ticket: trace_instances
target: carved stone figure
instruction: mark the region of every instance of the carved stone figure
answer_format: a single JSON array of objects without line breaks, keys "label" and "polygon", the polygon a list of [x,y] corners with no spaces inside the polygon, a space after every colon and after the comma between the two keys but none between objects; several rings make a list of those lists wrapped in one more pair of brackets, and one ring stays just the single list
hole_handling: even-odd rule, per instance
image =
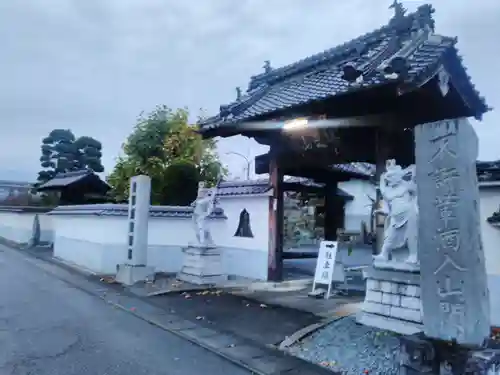
[{"label": "carved stone figure", "polygon": [[391,159],[386,162],[386,171],[381,175],[379,188],[383,199],[383,207],[374,211],[374,214],[385,214],[384,240],[380,254],[376,255],[373,259],[377,260],[388,261],[394,249],[407,248],[409,252],[408,258],[404,261],[418,266],[418,210],[416,190],[415,171],[415,166],[412,165],[404,169],[400,166],[396,164],[395,160]]},{"label": "carved stone figure", "polygon": [[194,207],[192,219],[196,236],[197,245],[208,245],[212,244],[211,232],[207,226],[207,220],[215,208],[215,199],[217,191],[217,187],[210,189],[204,189],[204,182],[200,182],[198,190],[198,196],[194,203]]}]

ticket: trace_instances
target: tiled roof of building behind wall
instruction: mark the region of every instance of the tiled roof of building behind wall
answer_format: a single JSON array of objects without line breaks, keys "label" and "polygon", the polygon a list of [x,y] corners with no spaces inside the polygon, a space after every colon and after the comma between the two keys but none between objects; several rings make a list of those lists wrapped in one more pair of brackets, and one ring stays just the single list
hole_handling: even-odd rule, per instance
[{"label": "tiled roof of building behind wall", "polygon": [[[239,180],[222,182],[219,186],[217,196],[221,197],[236,196],[266,195],[270,190],[269,180],[267,179],[245,180]],[[296,177],[286,177],[284,182],[298,183],[303,185],[321,188],[325,184],[317,183],[309,179]],[[346,198],[352,198],[351,195],[341,189],[337,189],[337,195]]]}]

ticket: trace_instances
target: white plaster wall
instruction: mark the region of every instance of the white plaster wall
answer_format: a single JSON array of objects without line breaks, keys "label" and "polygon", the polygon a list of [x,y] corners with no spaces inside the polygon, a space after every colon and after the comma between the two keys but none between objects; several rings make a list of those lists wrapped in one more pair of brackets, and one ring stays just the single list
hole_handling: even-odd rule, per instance
[{"label": "white plaster wall", "polygon": [[[214,233],[214,238],[215,242],[223,247],[223,268],[227,274],[253,279],[266,280],[267,276],[269,225],[269,196],[265,195],[260,195],[250,196],[241,196],[221,197],[219,200],[219,205],[227,216],[226,225],[223,231]],[[250,226],[254,238],[236,237],[234,235],[238,227],[240,214],[243,209],[247,210],[250,216]]]},{"label": "white plaster wall", "polygon": [[371,207],[372,202],[368,197],[375,198],[376,194],[375,186],[373,186],[370,182],[362,180],[349,180],[351,181],[339,182],[338,187],[353,196],[354,199],[345,203],[345,222],[344,229],[347,231],[360,231],[361,224],[364,220],[369,228]]},{"label": "white plaster wall", "polygon": [[35,214],[33,213],[10,212],[6,211],[0,211],[0,236],[8,240],[13,241],[19,243],[24,243],[28,242],[31,237],[32,231],[33,222]]},{"label": "white plaster wall", "polygon": [[[225,198],[220,199],[220,205],[229,219],[216,219],[209,221],[214,241],[222,251],[223,273],[256,279],[265,279],[267,275],[267,246],[268,230],[267,195],[257,197]],[[115,274],[117,265],[127,262],[127,218],[123,216],[69,215],[52,215],[55,231],[54,252],[55,256],[97,273],[106,274]],[[154,266],[157,272],[179,272],[182,266],[183,258],[182,250],[194,237],[191,218],[159,217],[150,217],[148,228],[148,265]],[[249,211],[252,231],[255,238],[242,238],[233,236],[238,224],[240,211],[245,208]]]},{"label": "white plaster wall", "polygon": [[[227,218],[224,230],[219,232],[214,232],[214,241],[221,246],[253,250],[267,253],[268,249],[269,227],[269,197],[265,195],[259,195],[257,196],[249,196],[221,197],[219,200],[219,205],[223,210]],[[234,235],[238,227],[240,214],[243,209],[247,210],[250,216],[250,225],[254,238],[236,237]]]},{"label": "white plaster wall", "polygon": [[497,211],[500,205],[500,186],[498,187],[494,187],[480,188],[480,225],[486,261],[486,268],[488,274],[500,275],[500,228],[493,227],[485,220],[493,214],[493,212]]},{"label": "white plaster wall", "polygon": [[122,255],[126,256],[126,217],[105,217],[90,215],[54,215],[52,218],[55,231],[54,250],[54,256],[77,265],[98,273],[109,274],[116,272],[116,263],[113,261],[118,261],[118,264],[122,263]]},{"label": "white plaster wall", "polygon": [[[32,236],[33,224],[36,213],[30,212],[22,212],[0,211],[0,237],[19,243],[27,243]],[[38,213],[41,233],[41,241],[52,242],[54,235],[52,224],[52,218],[44,213]]]},{"label": "white plaster wall", "polygon": [[493,227],[485,220],[491,216],[494,212],[498,210],[500,203],[500,186],[492,186],[490,187],[480,187],[480,224],[485,256],[486,269],[488,276],[488,280],[490,295],[491,315],[492,325],[500,327],[500,237],[500,228]]},{"label": "white plaster wall", "polygon": [[[54,256],[76,264],[97,273],[112,274],[116,272],[117,265],[127,262],[127,229],[128,221],[126,216],[67,215],[54,215],[53,219],[56,230],[56,237],[54,245]],[[180,268],[180,262],[182,258],[182,249],[190,239],[191,221],[186,218],[161,218],[151,217],[148,225],[148,265],[154,266],[158,272],[177,272]],[[213,220],[213,224],[217,225],[219,220]]]}]

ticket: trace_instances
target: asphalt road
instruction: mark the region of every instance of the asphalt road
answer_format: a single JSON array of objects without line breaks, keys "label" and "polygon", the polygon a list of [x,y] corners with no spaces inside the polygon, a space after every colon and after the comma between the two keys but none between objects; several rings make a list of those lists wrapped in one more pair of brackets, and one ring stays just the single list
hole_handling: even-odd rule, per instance
[{"label": "asphalt road", "polygon": [[65,283],[42,270],[12,250],[0,247],[0,375],[85,375],[147,375],[163,374],[202,375],[221,374],[242,375],[248,372],[205,350],[151,325],[128,313],[114,308],[105,302]]}]

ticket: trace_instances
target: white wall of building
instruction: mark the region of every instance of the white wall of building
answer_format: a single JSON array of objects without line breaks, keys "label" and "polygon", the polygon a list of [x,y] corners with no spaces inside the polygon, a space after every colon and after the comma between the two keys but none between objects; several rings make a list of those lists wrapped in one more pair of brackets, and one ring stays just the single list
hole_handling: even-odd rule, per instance
[{"label": "white wall of building", "polygon": [[370,222],[370,214],[372,201],[369,199],[376,197],[375,187],[370,182],[362,180],[349,180],[351,181],[340,182],[338,187],[355,198],[354,199],[345,203],[345,222],[344,229],[347,231],[359,231],[361,227],[361,224],[364,220],[369,228]]},{"label": "white wall of building", "polygon": [[486,269],[488,276],[488,281],[490,294],[491,314],[492,324],[500,328],[500,236],[500,228],[489,224],[486,219],[499,209],[500,203],[500,183],[486,184],[482,183],[480,186],[480,224],[485,256]]}]

